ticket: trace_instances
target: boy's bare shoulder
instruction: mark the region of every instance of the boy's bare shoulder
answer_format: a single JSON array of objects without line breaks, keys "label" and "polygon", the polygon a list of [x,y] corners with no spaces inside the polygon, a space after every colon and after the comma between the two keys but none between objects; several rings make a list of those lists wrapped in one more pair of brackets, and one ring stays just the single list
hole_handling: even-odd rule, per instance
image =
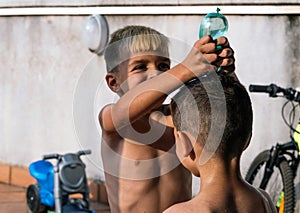
[{"label": "boy's bare shoulder", "polygon": [[268,193],[261,189],[256,189],[259,191],[263,198],[264,199],[265,207],[266,208],[268,213],[275,213],[277,212],[276,208],[271,199]]},{"label": "boy's bare shoulder", "polygon": [[113,129],[113,125],[114,127],[112,120],[111,111],[111,107],[115,104],[108,104],[104,106],[100,111],[98,115],[98,119],[100,126],[103,132],[104,131],[109,130],[109,128]]},{"label": "boy's bare shoulder", "polygon": [[187,202],[179,203],[172,206],[165,210],[163,213],[192,213],[196,212],[207,213],[213,213],[216,211],[213,211],[211,207],[204,202],[196,203],[193,202],[193,199]]},{"label": "boy's bare shoulder", "polygon": [[98,115],[98,119],[100,123],[100,125],[103,119],[103,113],[110,108],[113,104],[108,104],[103,107],[101,109]]},{"label": "boy's bare shoulder", "polygon": [[187,212],[185,208],[185,203],[180,203],[173,205],[164,211],[163,213],[176,213]]},{"label": "boy's bare shoulder", "polygon": [[108,109],[112,107],[112,106],[116,104],[114,103],[110,103],[105,105],[100,109],[99,116]]}]

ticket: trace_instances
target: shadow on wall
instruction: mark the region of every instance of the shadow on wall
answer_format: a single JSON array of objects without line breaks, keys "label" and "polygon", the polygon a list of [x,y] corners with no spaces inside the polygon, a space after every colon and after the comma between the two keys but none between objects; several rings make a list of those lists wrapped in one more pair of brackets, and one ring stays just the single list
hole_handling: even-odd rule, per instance
[{"label": "shadow on wall", "polygon": [[299,16],[288,16],[287,18],[288,20],[286,25],[286,29],[285,29],[287,37],[287,46],[286,50],[287,54],[287,57],[290,61],[291,66],[285,71],[291,74],[291,86],[298,87],[299,87],[300,81],[300,74],[299,76],[300,68],[300,29],[300,21]]}]

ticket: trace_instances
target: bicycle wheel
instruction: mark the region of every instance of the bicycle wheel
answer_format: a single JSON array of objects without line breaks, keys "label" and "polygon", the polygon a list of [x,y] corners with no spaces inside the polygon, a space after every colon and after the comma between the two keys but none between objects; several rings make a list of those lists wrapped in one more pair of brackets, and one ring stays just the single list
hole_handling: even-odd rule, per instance
[{"label": "bicycle wheel", "polygon": [[[280,162],[278,167],[273,168],[274,170],[269,180],[265,180],[267,184],[265,190],[270,196],[274,204],[279,208],[284,209],[284,213],[293,213],[295,206],[295,192],[293,180],[293,173],[287,162],[285,158],[281,158]],[[266,150],[258,154],[256,158],[255,158],[250,166],[245,178],[247,182],[258,188],[263,180],[265,170],[266,162],[268,161],[270,154],[270,150]],[[280,201],[283,197],[284,201]],[[284,196],[281,195],[284,193]]]}]

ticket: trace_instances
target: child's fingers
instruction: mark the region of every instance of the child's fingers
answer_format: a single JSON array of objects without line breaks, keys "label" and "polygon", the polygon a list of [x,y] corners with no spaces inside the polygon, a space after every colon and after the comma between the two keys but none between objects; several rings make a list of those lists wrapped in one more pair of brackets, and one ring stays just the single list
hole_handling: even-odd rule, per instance
[{"label": "child's fingers", "polygon": [[221,46],[222,48],[218,53],[218,58],[214,64],[215,65],[219,67],[222,67],[222,72],[226,73],[230,73],[235,71],[235,63],[234,52],[232,48],[230,46],[228,39],[225,37],[219,37],[219,38],[215,40],[216,47],[217,46]]},{"label": "child's fingers", "polygon": [[206,53],[215,52],[216,48],[216,46],[215,41],[211,38],[212,37],[208,35],[206,36],[205,36],[198,40],[194,43],[194,47],[200,51],[202,53]]},{"label": "child's fingers", "polygon": [[207,35],[199,39],[196,43],[197,47],[199,45],[200,46],[208,43],[213,42],[213,40],[211,36],[209,35]]},{"label": "child's fingers", "polygon": [[223,58],[230,57],[234,55],[234,51],[230,48],[224,48],[226,49],[222,49],[219,53],[218,56]]},{"label": "child's fingers", "polygon": [[223,50],[218,54],[212,53],[203,54],[209,63],[212,63],[217,65],[218,66],[228,66],[232,65],[235,61],[234,54],[233,50],[231,48],[227,48]]},{"label": "child's fingers", "polygon": [[231,73],[235,71],[235,64],[225,67],[222,67],[222,72],[227,74]]},{"label": "child's fingers", "polygon": [[225,66],[229,66],[233,65],[235,61],[234,57],[229,57],[231,58],[222,58],[218,60],[214,63],[215,65],[224,67]]},{"label": "child's fingers", "polygon": [[215,40],[216,45],[219,45],[223,47],[224,48],[225,47],[229,47],[229,43],[227,38],[223,36],[218,38]]},{"label": "child's fingers", "polygon": [[217,55],[218,54],[204,54],[204,56],[209,63],[212,64],[216,62],[217,62],[218,58],[219,59]]},{"label": "child's fingers", "polygon": [[[232,50],[229,45],[228,39],[225,37],[221,37],[215,40],[212,39],[211,36],[207,35],[208,36],[205,36],[195,42],[194,47],[198,49],[201,53],[215,53],[217,50],[217,46],[221,46],[223,50],[229,48]],[[231,55],[227,53],[231,50],[225,50],[228,52],[223,52],[223,55],[220,57],[227,57]],[[233,50],[232,53],[230,54],[233,54]]]},{"label": "child's fingers", "polygon": [[206,54],[211,53],[215,53],[216,51],[216,44],[214,43],[209,43],[202,45],[197,48],[201,53]]}]

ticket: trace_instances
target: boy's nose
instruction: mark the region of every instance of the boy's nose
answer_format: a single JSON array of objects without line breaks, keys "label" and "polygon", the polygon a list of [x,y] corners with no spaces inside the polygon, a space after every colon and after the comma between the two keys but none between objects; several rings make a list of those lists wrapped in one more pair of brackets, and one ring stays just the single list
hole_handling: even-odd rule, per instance
[{"label": "boy's nose", "polygon": [[159,75],[160,73],[160,71],[156,70],[151,70],[150,72],[149,70],[148,79],[149,79],[153,78]]}]

